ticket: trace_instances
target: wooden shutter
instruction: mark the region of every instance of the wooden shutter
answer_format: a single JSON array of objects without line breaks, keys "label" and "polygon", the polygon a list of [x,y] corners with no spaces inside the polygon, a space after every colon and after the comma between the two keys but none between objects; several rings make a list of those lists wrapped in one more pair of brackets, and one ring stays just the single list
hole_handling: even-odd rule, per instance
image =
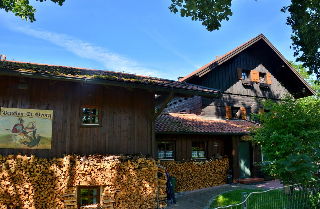
[{"label": "wooden shutter", "polygon": [[237,68],[237,73],[239,81],[240,80],[242,80],[242,69],[241,68]]},{"label": "wooden shutter", "polygon": [[232,111],[231,106],[226,106],[226,119],[232,119]]},{"label": "wooden shutter", "polygon": [[268,73],[266,75],[267,84],[270,84],[271,86],[271,75],[272,74]]},{"label": "wooden shutter", "polygon": [[250,73],[251,81],[255,82],[259,82],[259,72],[254,70],[251,70]]},{"label": "wooden shutter", "polygon": [[246,120],[246,108],[244,107],[240,107],[241,113],[241,119]]}]

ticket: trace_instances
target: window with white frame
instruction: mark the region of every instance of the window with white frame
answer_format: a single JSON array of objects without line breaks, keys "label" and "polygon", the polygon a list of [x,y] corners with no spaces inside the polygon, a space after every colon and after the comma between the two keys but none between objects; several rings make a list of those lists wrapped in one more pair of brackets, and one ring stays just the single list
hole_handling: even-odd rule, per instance
[{"label": "window with white frame", "polygon": [[158,159],[174,159],[174,142],[158,142]]},{"label": "window with white frame", "polygon": [[192,142],[192,158],[206,158],[206,154],[205,149],[206,149],[205,142]]}]

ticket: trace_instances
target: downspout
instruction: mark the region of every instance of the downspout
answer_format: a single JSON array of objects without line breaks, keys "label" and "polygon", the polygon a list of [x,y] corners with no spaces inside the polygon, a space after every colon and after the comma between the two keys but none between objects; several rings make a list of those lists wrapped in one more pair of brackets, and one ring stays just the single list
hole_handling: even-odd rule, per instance
[{"label": "downspout", "polygon": [[153,159],[156,159],[156,147],[155,130],[155,121],[156,119],[162,112],[167,105],[174,96],[174,92],[172,90],[169,95],[166,99],[165,101],[155,115],[152,120],[152,155]]}]

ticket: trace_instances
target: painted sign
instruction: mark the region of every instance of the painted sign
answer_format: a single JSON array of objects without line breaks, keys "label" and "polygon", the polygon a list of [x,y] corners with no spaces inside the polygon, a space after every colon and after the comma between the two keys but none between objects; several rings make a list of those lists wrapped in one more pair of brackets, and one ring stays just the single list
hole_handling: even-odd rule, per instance
[{"label": "painted sign", "polygon": [[52,128],[53,110],[22,109],[16,108],[7,108],[1,107],[0,118],[0,148],[28,149],[51,149],[52,133]]}]

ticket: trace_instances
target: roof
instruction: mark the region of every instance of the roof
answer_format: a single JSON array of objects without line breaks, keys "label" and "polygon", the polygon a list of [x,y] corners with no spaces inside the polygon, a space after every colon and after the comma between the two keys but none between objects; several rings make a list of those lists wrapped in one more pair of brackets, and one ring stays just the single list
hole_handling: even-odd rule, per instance
[{"label": "roof", "polygon": [[299,79],[310,91],[314,96],[316,93],[311,87],[303,78],[294,68],[284,57],[271,43],[262,33],[254,38],[248,41],[227,53],[221,56],[188,75],[184,77],[179,79],[179,81],[183,82],[187,82],[191,79],[195,77],[201,77],[217,67],[222,64],[229,60],[243,51],[256,43],[261,40],[265,42],[279,57],[287,66]]},{"label": "roof", "polygon": [[177,94],[183,95],[187,94],[192,95],[199,95],[207,97],[217,97],[221,96],[220,90],[215,89],[182,82],[158,78],[125,73],[108,71],[62,66],[42,64],[4,60],[0,61],[0,75],[6,75],[26,77],[45,79],[66,81],[81,82],[105,85],[121,86],[129,88],[136,88],[152,90],[157,93],[166,92],[173,92]]},{"label": "roof", "polygon": [[247,134],[249,133],[248,129],[256,124],[248,121],[240,120],[215,120],[207,119],[197,115],[193,114],[167,113],[169,114],[163,114],[159,116],[156,120],[155,124],[156,128],[156,133],[173,133],[171,134],[193,133],[214,134]]}]

